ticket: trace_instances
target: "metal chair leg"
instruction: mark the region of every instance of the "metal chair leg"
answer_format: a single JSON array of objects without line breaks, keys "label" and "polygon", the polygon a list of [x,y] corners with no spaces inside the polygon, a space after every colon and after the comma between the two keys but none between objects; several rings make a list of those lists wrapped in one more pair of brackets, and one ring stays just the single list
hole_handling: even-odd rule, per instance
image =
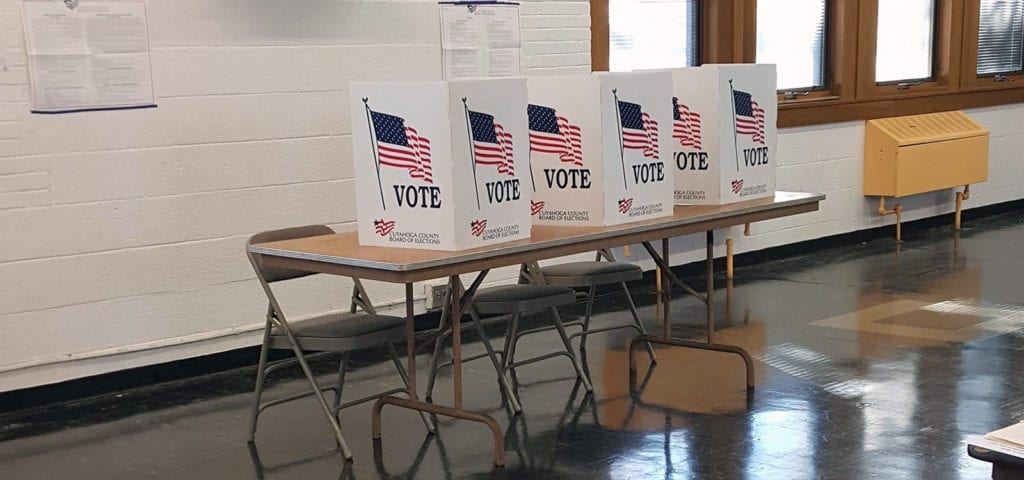
[{"label": "metal chair leg", "polygon": [[[408,393],[409,385],[409,378],[408,373],[401,361],[397,351],[392,343],[388,343],[388,349],[392,360],[401,378],[404,385]],[[435,433],[435,428],[425,412],[421,411],[419,413],[427,431],[430,435]]]},{"label": "metal chair leg", "polygon": [[522,412],[522,408],[509,380],[506,376],[503,367],[503,362],[498,361],[496,354],[484,329],[479,315],[474,308],[470,307],[469,311],[478,334],[491,361],[499,380],[501,386],[508,398],[509,403],[513,410],[517,414]]},{"label": "metal chair leg", "polygon": [[268,319],[264,332],[264,340],[261,348],[258,367],[252,410],[250,416],[250,425],[248,443],[254,443],[255,437],[255,433],[260,412],[260,402],[265,384],[267,362],[269,347],[270,334],[272,326]]},{"label": "metal chair leg", "polygon": [[578,376],[583,383],[585,389],[589,392],[593,392],[593,387],[589,379],[583,369],[578,357],[575,352],[567,335],[559,313],[556,308],[551,308],[556,328],[564,344],[565,350],[569,357]]},{"label": "metal chair leg", "polygon": [[520,313],[514,313],[510,315],[507,333],[507,345],[506,352],[503,359],[502,371],[508,373],[514,386],[517,382],[514,366],[515,362],[515,352],[519,337],[518,333]]},{"label": "metal chair leg", "polygon": [[596,286],[590,286],[588,292],[588,297],[585,309],[585,314],[583,322],[582,330],[580,333],[580,348],[581,352],[585,352],[586,348],[587,334],[589,330],[590,324],[596,293]]},{"label": "metal chair leg", "polygon": [[438,334],[436,338],[433,353],[431,357],[431,364],[428,376],[428,380],[425,391],[425,398],[428,402],[432,400],[432,392],[436,381],[436,377],[439,371],[440,355],[443,350],[444,342],[448,336],[446,335],[447,329],[447,308],[443,308],[440,323],[438,327]]},{"label": "metal chair leg", "polygon": [[334,400],[332,404],[332,411],[341,413],[337,411],[341,401],[344,382],[347,370],[347,363],[349,356],[349,352],[343,352],[340,359],[337,380],[337,384],[335,392]]},{"label": "metal chair leg", "polygon": [[512,314],[509,319],[506,326],[506,333],[501,351],[502,359],[501,363],[503,371],[505,370],[506,366],[512,363],[511,356],[514,353],[513,348],[513,343],[518,341],[518,332],[515,332],[516,328],[514,320],[518,318],[518,314]]},{"label": "metal chair leg", "polygon": [[[641,321],[634,302],[629,292],[628,287],[624,281],[620,285],[627,302],[628,307],[635,323],[641,335],[646,334],[646,331]],[[652,363],[657,363],[657,359],[653,347],[650,343],[646,343],[646,348]]]},{"label": "metal chair leg", "polygon": [[297,360],[304,374],[311,386],[314,395],[317,399],[330,425],[336,440],[346,460],[351,460],[353,455],[344,438],[341,431],[340,426],[333,412],[330,408],[317,382],[315,377],[304,356],[303,352],[293,334],[285,322],[280,322],[290,341]]}]

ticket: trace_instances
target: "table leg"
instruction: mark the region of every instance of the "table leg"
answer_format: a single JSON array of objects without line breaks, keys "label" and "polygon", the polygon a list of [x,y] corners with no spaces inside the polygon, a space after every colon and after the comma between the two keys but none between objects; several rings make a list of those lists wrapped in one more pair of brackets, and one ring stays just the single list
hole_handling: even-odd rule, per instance
[{"label": "table leg", "polygon": [[713,230],[706,231],[706,267],[705,271],[706,281],[706,296],[705,300],[706,306],[706,326],[707,344],[714,344],[715,321],[714,306],[713,295],[714,297],[714,234]]},{"label": "table leg", "polygon": [[383,396],[375,403],[372,410],[372,423],[373,437],[378,443],[381,436],[381,427],[380,423],[381,413],[384,405],[392,405],[404,408],[455,418],[482,423],[488,426],[492,433],[493,447],[493,457],[495,466],[503,467],[505,462],[504,451],[504,433],[500,426],[494,418],[486,414],[411,400],[393,396]]},{"label": "table leg", "polygon": [[408,394],[410,399],[415,401],[418,400],[417,382],[415,356],[415,322],[413,292],[413,283],[405,283],[406,305],[406,319],[405,332],[407,351],[407,373],[409,378],[408,385]]},{"label": "table leg", "polygon": [[462,300],[461,282],[458,276],[453,276],[449,278],[449,287],[451,290],[451,298],[455,299],[451,307],[452,345],[453,385],[453,398],[454,408],[458,410],[462,409],[462,399],[461,336],[461,298]]},{"label": "table leg", "polygon": [[[662,317],[664,337],[672,337],[672,332],[670,310],[671,293],[672,285],[668,277],[669,274],[668,269],[662,268],[660,270],[662,278],[662,300],[663,306],[662,313]],[[662,240],[662,258],[669,264],[670,252],[670,239],[666,238]]]},{"label": "table leg", "polygon": [[493,438],[493,454],[494,464],[499,467],[504,467],[504,432],[494,418],[485,414],[463,410],[462,387],[461,344],[461,313],[468,305],[488,271],[485,270],[479,274],[469,288],[464,290],[458,275],[449,277],[450,292],[447,309],[451,316],[450,323],[452,329],[452,350],[454,394],[453,408],[419,401],[416,390],[415,375],[414,326],[412,284],[406,284],[406,334],[408,346],[410,383],[408,399],[394,396],[385,396],[378,399],[372,410],[371,426],[375,447],[380,447],[382,409],[386,404],[427,413],[483,423],[491,430]]},{"label": "table leg", "polygon": [[745,363],[747,391],[749,395],[754,389],[754,374],[752,357],[741,347],[714,343],[714,308],[713,304],[714,292],[714,231],[706,231],[706,294],[702,295],[683,283],[670,269],[669,260],[668,238],[662,240],[662,251],[660,255],[648,241],[642,244],[666,278],[663,288],[667,292],[670,284],[675,284],[706,303],[706,317],[707,339],[703,342],[676,338],[671,336],[670,319],[668,315],[668,303],[665,304],[665,322],[664,335],[640,335],[633,338],[628,348],[629,378],[630,392],[635,394],[637,371],[635,356],[635,350],[639,344],[657,344],[669,346],[715,351],[739,355]]}]

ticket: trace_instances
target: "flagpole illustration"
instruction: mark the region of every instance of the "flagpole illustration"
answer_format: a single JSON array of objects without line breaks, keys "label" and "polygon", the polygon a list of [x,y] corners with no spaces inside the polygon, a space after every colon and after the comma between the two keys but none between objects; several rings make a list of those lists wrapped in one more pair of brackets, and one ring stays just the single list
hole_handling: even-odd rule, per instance
[{"label": "flagpole illustration", "polygon": [[737,122],[735,99],[735,95],[733,87],[733,79],[729,79],[730,93],[732,109],[732,116],[733,120],[732,124],[732,128],[734,135],[734,151],[735,155],[736,171],[739,172],[739,166],[738,162],[739,158],[738,147]]},{"label": "flagpole illustration", "polygon": [[628,190],[628,186],[624,163],[624,156],[623,133],[621,122],[622,122],[622,117],[621,107],[617,95],[617,89],[612,89],[615,102],[615,106],[619,140],[620,146],[620,163],[622,167],[622,172],[624,185],[624,189]]},{"label": "flagpole illustration", "polygon": [[467,124],[467,131],[471,156],[472,168],[474,179],[474,184],[476,195],[478,210],[481,208],[480,204],[478,183],[477,180],[477,162],[475,154],[475,149],[472,132],[472,123],[468,109],[467,98],[463,97],[462,99],[464,106]]},{"label": "flagpole illustration", "polygon": [[366,109],[366,112],[370,134],[371,144],[374,155],[375,165],[382,206],[382,207],[386,212],[386,205],[381,182],[380,173],[381,166],[379,156],[379,152],[376,138],[376,134],[372,117],[368,104],[368,97],[363,97],[362,100]]},{"label": "flagpole illustration", "polygon": [[529,154],[527,158],[528,160],[528,168],[530,172],[531,184],[533,192],[536,192],[536,188],[535,184],[534,175],[532,168],[532,152],[530,152],[530,156]]},{"label": "flagpole illustration", "polygon": [[[529,154],[527,158],[528,162],[528,168],[530,172],[531,184],[533,192],[536,192],[536,188],[535,184],[534,175],[532,168],[532,145],[531,143]],[[528,124],[529,122],[529,109],[530,105],[528,105],[527,112]]]}]

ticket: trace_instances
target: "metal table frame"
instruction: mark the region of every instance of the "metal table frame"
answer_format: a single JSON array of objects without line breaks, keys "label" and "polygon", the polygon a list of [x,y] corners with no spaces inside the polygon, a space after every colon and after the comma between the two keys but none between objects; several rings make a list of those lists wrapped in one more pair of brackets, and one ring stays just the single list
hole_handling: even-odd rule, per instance
[{"label": "metal table frame", "polygon": [[[721,206],[676,206],[672,216],[607,227],[533,227],[530,239],[456,252],[449,252],[360,246],[355,232],[254,245],[249,248],[265,265],[319,273],[405,284],[407,358],[409,377],[409,399],[392,396],[382,397],[372,408],[372,430],[375,443],[381,439],[381,410],[388,405],[482,423],[489,427],[493,435],[493,457],[495,466],[504,466],[504,436],[500,425],[489,415],[464,409],[462,398],[461,338],[461,317],[490,269],[632,244],[641,243],[660,268],[666,290],[673,283],[704,300],[707,306],[708,339],[704,342],[672,338],[669,304],[664,302],[664,335],[642,335],[633,340],[629,348],[631,387],[635,384],[636,369],[633,351],[636,346],[645,342],[681,347],[729,352],[742,356],[747,366],[747,389],[753,388],[753,371],[750,356],[738,347],[714,343],[713,276],[713,230],[816,211],[825,195],[808,193],[778,192],[775,197]],[[421,401],[418,396],[415,359],[413,283],[419,281],[448,277],[450,288],[446,302],[452,328],[453,406],[443,406]],[[669,269],[669,238],[700,232],[707,232],[707,295],[702,295],[682,283]],[[464,288],[458,275],[479,272],[468,288]],[[660,255],[650,243],[659,240],[663,243]]]},{"label": "metal table frame", "polygon": [[[643,242],[642,245],[658,266],[661,275],[663,288],[662,317],[663,334],[661,336],[649,334],[636,336],[630,342],[628,351],[629,367],[629,392],[636,392],[637,367],[634,351],[637,346],[644,343],[715,351],[739,355],[745,363],[746,384],[748,395],[754,390],[754,374],[752,357],[743,348],[732,345],[714,343],[715,325],[714,300],[714,230],[706,230],[706,251],[705,268],[706,294],[701,294],[681,281],[672,271],[668,261],[669,255],[669,238],[662,239],[662,251],[660,255],[650,242]],[[706,306],[706,342],[701,342],[673,337],[670,314],[671,285],[675,284],[691,295],[701,300]]]}]

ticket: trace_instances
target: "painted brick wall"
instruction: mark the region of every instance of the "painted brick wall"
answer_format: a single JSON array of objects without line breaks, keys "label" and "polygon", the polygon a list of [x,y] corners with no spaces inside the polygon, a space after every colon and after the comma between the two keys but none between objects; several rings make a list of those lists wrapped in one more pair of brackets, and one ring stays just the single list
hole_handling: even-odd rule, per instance
[{"label": "painted brick wall", "polygon": [[[264,301],[241,251],[246,237],[261,230],[307,223],[326,223],[345,231],[355,218],[347,86],[352,79],[440,79],[439,27],[435,1],[247,0],[147,0],[158,109],[49,116],[28,114],[28,79],[18,0],[0,0],[0,283],[0,325],[9,332],[0,351],[0,391],[256,344]],[[531,72],[589,72],[589,6],[583,1],[527,2],[522,5],[526,65]],[[347,283],[323,278],[296,287],[288,297],[297,315],[326,311],[344,297]],[[400,289],[376,283],[370,293],[379,304],[400,298]],[[513,276],[506,270],[492,277],[496,282]]]},{"label": "painted brick wall", "polygon": [[[0,352],[0,392],[255,344],[264,311],[262,295],[241,252],[246,237],[257,231],[306,223],[327,223],[341,230],[353,228],[354,208],[347,84],[354,79],[439,78],[440,70],[436,3],[427,1],[283,0],[148,0],[157,109],[50,116],[28,115],[27,75],[18,0],[0,0],[0,325],[6,333]],[[860,196],[863,125],[859,122],[786,130],[780,136],[780,189],[824,191],[830,196],[819,213],[754,225],[754,237],[742,238],[739,231],[720,232],[720,240],[732,234],[740,252],[893,222],[875,215],[875,203]],[[589,4],[583,1],[525,1],[522,5],[525,62],[530,74],[589,72]],[[971,111],[992,130],[992,181],[975,188],[969,207],[1024,197],[1016,152],[1024,145],[1023,106]],[[285,290],[285,310],[306,314],[328,310],[347,294],[345,282],[327,278],[304,281]],[[905,200],[907,220],[952,211],[952,192],[941,192]],[[676,238],[676,262],[699,259],[702,238]],[[372,284],[370,294],[379,305],[398,301],[403,293],[395,286]],[[505,269],[490,276],[495,282],[512,279],[515,270]],[[651,265],[635,253],[631,260]]]}]

